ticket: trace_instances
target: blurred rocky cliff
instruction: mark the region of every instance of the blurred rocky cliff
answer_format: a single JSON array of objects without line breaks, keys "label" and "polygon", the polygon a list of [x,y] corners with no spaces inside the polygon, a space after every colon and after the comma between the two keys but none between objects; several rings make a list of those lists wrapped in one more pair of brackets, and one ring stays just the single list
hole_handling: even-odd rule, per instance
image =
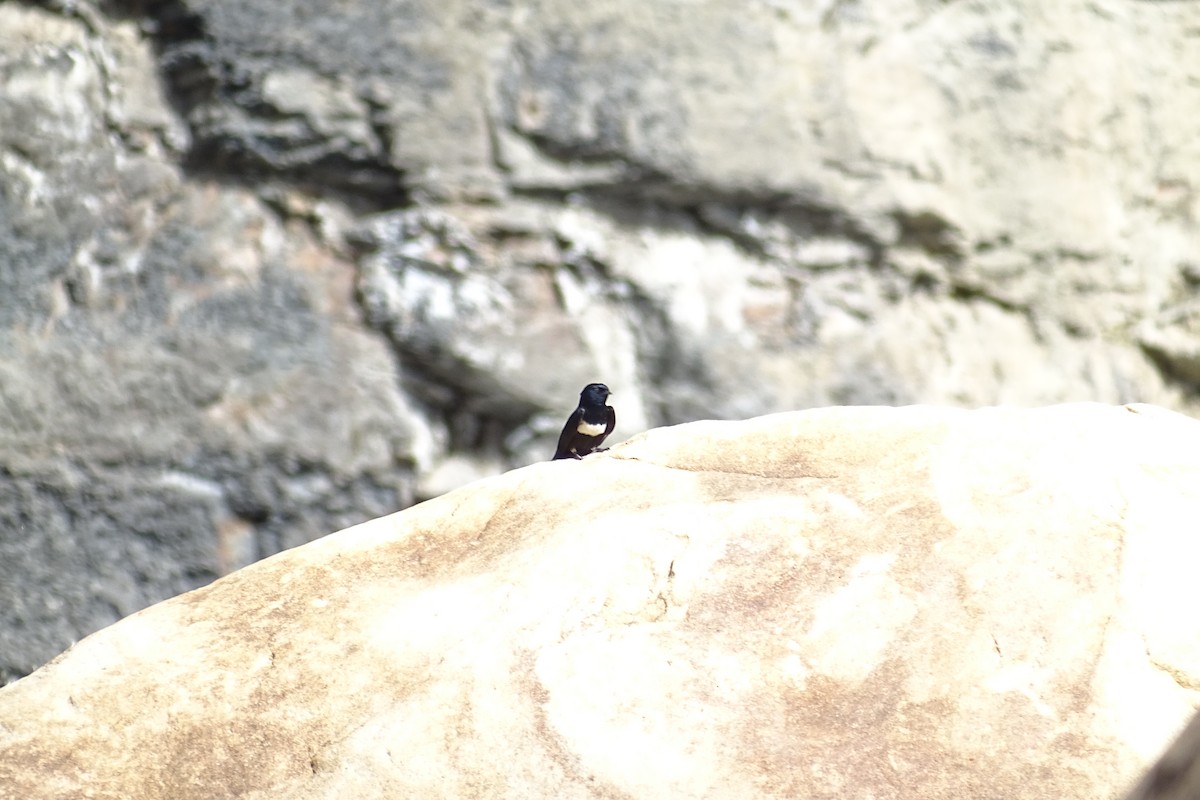
[{"label": "blurred rocky cliff", "polygon": [[1068,400],[1149,401],[1194,414],[1200,406],[1200,3],[1100,0],[1056,2],[712,0],[442,0],[0,2],[0,682],[29,671],[87,632],[271,553],[437,494],[470,478],[546,458],[582,384],[601,379],[612,387],[620,421],[613,442],[653,425],[833,404],[1040,404]]}]

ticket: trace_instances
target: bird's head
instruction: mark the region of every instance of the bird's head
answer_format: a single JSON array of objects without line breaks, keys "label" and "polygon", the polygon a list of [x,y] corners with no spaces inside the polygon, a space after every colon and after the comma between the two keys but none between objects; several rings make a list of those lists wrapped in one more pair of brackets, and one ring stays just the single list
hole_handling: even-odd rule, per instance
[{"label": "bird's head", "polygon": [[604,405],[611,392],[605,384],[599,383],[593,383],[586,386],[580,394],[581,404],[596,405]]}]

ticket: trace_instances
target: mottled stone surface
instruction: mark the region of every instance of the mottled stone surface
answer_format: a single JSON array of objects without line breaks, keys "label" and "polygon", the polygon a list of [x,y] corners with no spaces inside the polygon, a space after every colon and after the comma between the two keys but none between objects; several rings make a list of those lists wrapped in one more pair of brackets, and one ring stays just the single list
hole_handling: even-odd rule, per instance
[{"label": "mottled stone surface", "polygon": [[21,798],[396,797],[520,798],[1005,797],[1113,798],[1120,795],[1187,719],[1200,697],[1200,632],[1192,600],[1200,540],[1192,523],[1200,511],[1200,424],[1160,409],[1076,404],[1029,411],[839,408],[658,429],[582,462],[551,462],[510,472],[265,560],[203,588],[152,607],[88,638],[39,672],[0,691],[0,784]]}]

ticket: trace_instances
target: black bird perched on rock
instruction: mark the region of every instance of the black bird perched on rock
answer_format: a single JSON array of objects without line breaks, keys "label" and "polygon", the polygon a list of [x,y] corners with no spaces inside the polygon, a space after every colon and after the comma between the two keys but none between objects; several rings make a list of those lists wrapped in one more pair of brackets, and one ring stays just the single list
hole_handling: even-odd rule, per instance
[{"label": "black bird perched on rock", "polygon": [[600,445],[615,427],[615,410],[605,403],[611,393],[605,384],[594,383],[586,386],[581,392],[578,406],[568,419],[562,431],[553,460],[570,458],[579,459],[598,450]]}]

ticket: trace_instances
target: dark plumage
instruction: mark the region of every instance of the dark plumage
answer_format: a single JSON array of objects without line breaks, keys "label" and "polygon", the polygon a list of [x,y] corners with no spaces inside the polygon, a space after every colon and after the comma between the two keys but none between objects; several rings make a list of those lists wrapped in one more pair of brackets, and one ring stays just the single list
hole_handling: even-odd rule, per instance
[{"label": "dark plumage", "polygon": [[567,421],[562,431],[553,460],[570,458],[579,459],[599,449],[601,444],[615,426],[615,410],[605,403],[611,393],[605,384],[594,383],[586,386],[581,393],[579,404]]}]

